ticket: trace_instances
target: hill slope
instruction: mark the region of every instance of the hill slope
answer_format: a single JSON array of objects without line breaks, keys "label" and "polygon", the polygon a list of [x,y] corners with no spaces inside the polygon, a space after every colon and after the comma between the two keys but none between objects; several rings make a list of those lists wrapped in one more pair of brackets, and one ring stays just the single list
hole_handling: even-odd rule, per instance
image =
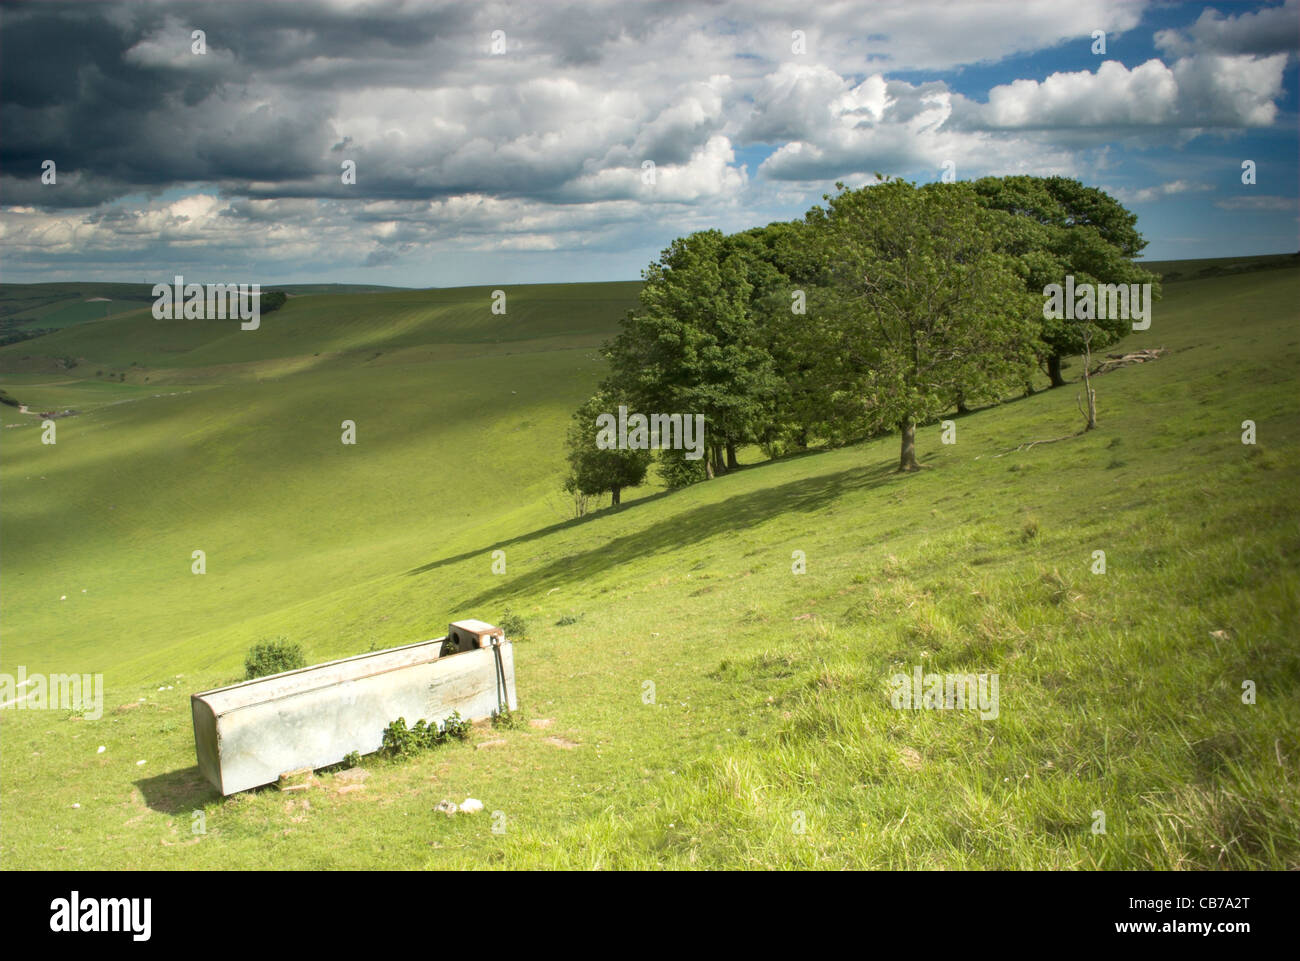
[{"label": "hill slope", "polygon": [[[922,474],[895,476],[896,438],[767,463],[671,495],[643,489],[625,509],[569,521],[557,492],[563,422],[601,372],[591,346],[618,318],[612,306],[518,316],[518,328],[457,306],[413,307],[399,293],[287,315],[252,352],[238,334],[180,333],[166,350],[149,324],[115,317],[121,337],[67,334],[83,365],[160,362],[117,385],[73,380],[27,350],[0,350],[0,361],[30,372],[2,379],[10,393],[54,406],[74,393],[88,413],[58,421],[59,444],[42,448],[33,425],[3,429],[5,632],[2,669],[103,671],[109,692],[103,720],[7,710],[0,778],[8,823],[0,853],[13,866],[235,867],[666,866],[1239,868],[1300,866],[1296,799],[1300,526],[1297,522],[1296,270],[1276,270],[1170,286],[1148,330],[1123,347],[1166,346],[1161,360],[1098,377],[1101,430],[1079,437],[1073,386],[957,418],[957,445],[941,446],[937,425],[919,431]],[[252,641],[280,634],[303,643],[314,661],[439,635],[453,616],[498,618],[510,607],[531,625],[516,654],[520,700],[534,726],[489,733],[402,764],[367,759],[363,773],[326,772],[304,803],[269,789],[221,801],[195,771],[187,694],[234,678]],[[915,669],[999,674],[1000,716],[890,708],[889,678]],[[500,819],[434,816],[440,798],[480,797]],[[358,446],[339,444],[341,419],[357,420]],[[190,574],[191,550],[207,550],[207,575]],[[1255,420],[1260,444],[1241,444],[1241,422]],[[506,551],[507,573],[491,574],[492,550]],[[207,834],[191,835],[194,810],[204,811]],[[1258,686],[1257,704],[1241,703],[1245,680]],[[792,552],[806,555],[807,574],[792,573]]]}]

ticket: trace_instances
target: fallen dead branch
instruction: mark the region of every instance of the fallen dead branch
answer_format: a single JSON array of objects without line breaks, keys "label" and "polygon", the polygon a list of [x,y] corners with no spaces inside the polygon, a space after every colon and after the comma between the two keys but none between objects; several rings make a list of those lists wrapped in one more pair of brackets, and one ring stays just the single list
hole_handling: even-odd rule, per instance
[{"label": "fallen dead branch", "polygon": [[[991,457],[998,458],[1014,452],[1026,451],[1035,446],[1054,443],[1080,436],[1081,432],[1073,433],[1049,439],[1031,441],[1005,450],[1000,453],[990,455]],[[975,459],[981,459],[982,455],[978,455]]]},{"label": "fallen dead branch", "polygon": [[1134,352],[1123,354],[1108,354],[1106,359],[1094,368],[1090,373],[1094,375],[1105,373],[1126,366],[1154,361],[1167,351],[1162,347],[1138,350]]}]

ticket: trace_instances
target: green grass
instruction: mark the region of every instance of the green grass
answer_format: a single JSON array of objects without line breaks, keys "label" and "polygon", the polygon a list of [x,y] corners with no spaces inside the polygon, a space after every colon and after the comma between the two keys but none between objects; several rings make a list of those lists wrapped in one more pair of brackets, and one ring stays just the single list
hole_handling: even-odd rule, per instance
[{"label": "green grass", "polygon": [[383,356],[396,351],[427,348],[430,344],[466,349],[546,340],[556,347],[596,346],[636,301],[640,283],[525,285],[507,289],[506,314],[491,314],[493,288],[485,287],[343,295],[306,295],[293,297],[280,309],[263,316],[258,330],[241,330],[238,320],[155,320],[146,308],[0,349],[0,369],[17,371],[62,370],[57,361],[67,355],[85,363],[124,371],[133,365],[158,369],[164,377],[170,368],[186,370],[294,359],[296,368],[328,366],[341,358],[350,367],[362,351]]},{"label": "green grass", "polygon": [[[0,284],[0,320],[19,329],[59,329],[98,320],[110,315],[138,309],[153,304],[152,284],[75,282],[70,283],[16,284]],[[316,284],[279,286],[272,288],[293,294],[325,294],[368,293],[396,289],[364,285]]]},{"label": "green grass", "polygon": [[[294,298],[258,357],[234,333],[193,339],[184,353],[151,345],[147,323],[114,318],[126,341],[57,335],[0,350],[0,387],[87,412],[58,422],[59,444],[43,448],[33,420],[0,406],[1,430],[5,575],[3,671],[103,671],[109,692],[98,722],[53,712],[3,711],[0,860],[8,867],[496,867],[1297,868],[1300,515],[1297,511],[1296,270],[1179,282],[1123,348],[1167,347],[1161,360],[1097,377],[1100,430],[1016,452],[1017,445],[1069,435],[1080,427],[1075,384],[958,418],[957,445],[940,445],[938,424],[919,430],[920,475],[896,476],[897,437],[765,463],[748,450],[745,470],[676,493],[638,489],[623,509],[571,520],[559,490],[563,424],[602,372],[592,346],[620,315],[603,291],[557,290],[506,324],[477,305],[481,291],[380,293],[362,311],[338,298]],[[312,662],[437,636],[459,615],[498,620],[508,608],[527,619],[528,637],[515,651],[522,721],[398,762],[364,758],[362,772],[322,772],[319,787],[292,796],[268,788],[221,800],[195,769],[187,695],[238,678],[249,646],[277,635],[302,644]],[[919,665],[932,672],[998,672],[1000,716],[890,708],[888,678]],[[70,372],[47,368],[32,347],[61,336],[85,359]],[[486,812],[447,820],[433,806],[472,795]],[[95,368],[138,359],[127,383],[94,383]],[[359,445],[339,445],[340,419],[357,420]],[[1242,446],[1240,423],[1257,421],[1259,446]],[[207,575],[190,574],[192,549],[207,550]],[[492,550],[506,550],[507,573],[491,574]],[[1259,703],[1241,703],[1242,680],[1255,681]],[[807,574],[791,573],[792,551],[806,553]],[[1093,551],[1106,551],[1107,573],[1092,574]],[[191,835],[192,812],[203,811],[207,834]],[[1106,834],[1092,833],[1095,810],[1105,811]]]}]

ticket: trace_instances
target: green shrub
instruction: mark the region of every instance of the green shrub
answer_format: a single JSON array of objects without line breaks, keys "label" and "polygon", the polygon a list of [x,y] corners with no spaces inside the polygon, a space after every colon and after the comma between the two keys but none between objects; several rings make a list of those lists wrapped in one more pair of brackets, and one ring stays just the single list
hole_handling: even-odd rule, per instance
[{"label": "green shrub", "polygon": [[408,729],[404,717],[400,717],[388,725],[382,734],[381,753],[389,757],[408,756],[415,753],[424,746],[425,724],[424,720],[418,721],[415,729]]},{"label": "green shrub", "polygon": [[279,637],[272,641],[263,641],[256,644],[248,651],[245,659],[246,679],[252,679],[304,667],[306,663],[304,654],[300,645],[288,643],[285,638]]},{"label": "green shrub", "polygon": [[497,624],[502,630],[506,638],[513,641],[518,640],[525,640],[527,636],[527,623],[521,616],[517,615],[506,609],[503,613]]},{"label": "green shrub", "polygon": [[441,728],[422,719],[413,726],[408,728],[404,718],[400,717],[386,727],[382,735],[380,752],[389,757],[409,757],[452,739],[466,740],[472,727],[469,721],[461,718],[458,712],[453,712],[443,723]]},{"label": "green shrub", "polygon": [[508,708],[503,708],[493,715],[492,720],[492,726],[497,729],[512,730],[521,726],[522,718],[520,711],[512,711]]},{"label": "green shrub", "polygon": [[471,728],[471,721],[462,718],[457,711],[443,721],[442,739],[453,739],[464,740],[468,738]]},{"label": "green shrub", "polygon": [[272,312],[278,309],[284,305],[287,299],[287,295],[283,292],[279,291],[268,291],[261,294],[259,308],[259,313],[264,314]]}]

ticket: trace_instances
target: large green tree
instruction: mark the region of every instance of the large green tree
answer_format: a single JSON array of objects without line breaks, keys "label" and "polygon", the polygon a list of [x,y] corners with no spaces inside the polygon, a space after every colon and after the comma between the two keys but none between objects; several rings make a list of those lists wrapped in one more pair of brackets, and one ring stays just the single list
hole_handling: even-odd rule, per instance
[{"label": "large green tree", "polygon": [[[999,232],[1002,249],[1018,258],[1026,289],[1039,297],[1034,318],[1040,327],[1041,354],[1053,387],[1065,385],[1061,372],[1062,359],[1084,351],[1083,326],[1073,320],[1042,318],[1042,292],[1048,284],[1062,284],[1066,275],[1073,275],[1077,284],[1152,284],[1153,297],[1159,294],[1158,278],[1134,262],[1147,244],[1136,228],[1137,217],[1104,191],[1066,177],[1007,176],[989,177],[972,182],[982,205],[1011,215]],[[1093,350],[1110,346],[1132,330],[1127,317],[1095,318],[1091,328]]]},{"label": "large green tree", "polygon": [[613,394],[601,389],[580,406],[573,416],[566,438],[566,448],[569,471],[565,484],[566,491],[590,497],[611,493],[611,506],[619,506],[623,489],[643,484],[653,453],[647,449],[602,448],[598,442],[597,418],[604,414],[617,415],[620,400]]},{"label": "large green tree", "polygon": [[830,280],[822,309],[826,312],[824,356],[833,357],[842,378],[837,386],[855,402],[859,420],[869,431],[896,426],[901,432],[900,471],[918,470],[915,449],[915,426],[948,410],[959,391],[967,400],[996,399],[1024,381],[1033,367],[1036,332],[1032,308],[1042,300],[1030,296],[1012,258],[1000,249],[997,231],[1001,219],[982,207],[969,184],[934,184],[919,188],[905,181],[891,180],[879,185],[840,193],[808,215]]},{"label": "large green tree", "polygon": [[834,404],[835,357],[824,354],[826,313],[820,308],[827,282],[826,261],[819,254],[812,229],[806,221],[773,223],[744,233],[754,244],[753,251],[774,270],[775,281],[753,300],[762,327],[764,347],[772,358],[776,388],[768,397],[768,407],[757,439],[771,457],[785,450],[806,448],[816,439],[840,440],[845,436],[840,426],[846,420]]},{"label": "large green tree", "polygon": [[757,305],[781,285],[778,271],[760,255],[756,241],[742,234],[730,238],[713,229],[675,240],[645,272],[639,307],[629,313],[617,338],[604,349],[611,366],[610,388],[632,400],[641,412],[703,414],[706,420],[711,474],[736,467],[736,445],[754,440],[766,416],[777,381],[772,357],[765,345]]}]

